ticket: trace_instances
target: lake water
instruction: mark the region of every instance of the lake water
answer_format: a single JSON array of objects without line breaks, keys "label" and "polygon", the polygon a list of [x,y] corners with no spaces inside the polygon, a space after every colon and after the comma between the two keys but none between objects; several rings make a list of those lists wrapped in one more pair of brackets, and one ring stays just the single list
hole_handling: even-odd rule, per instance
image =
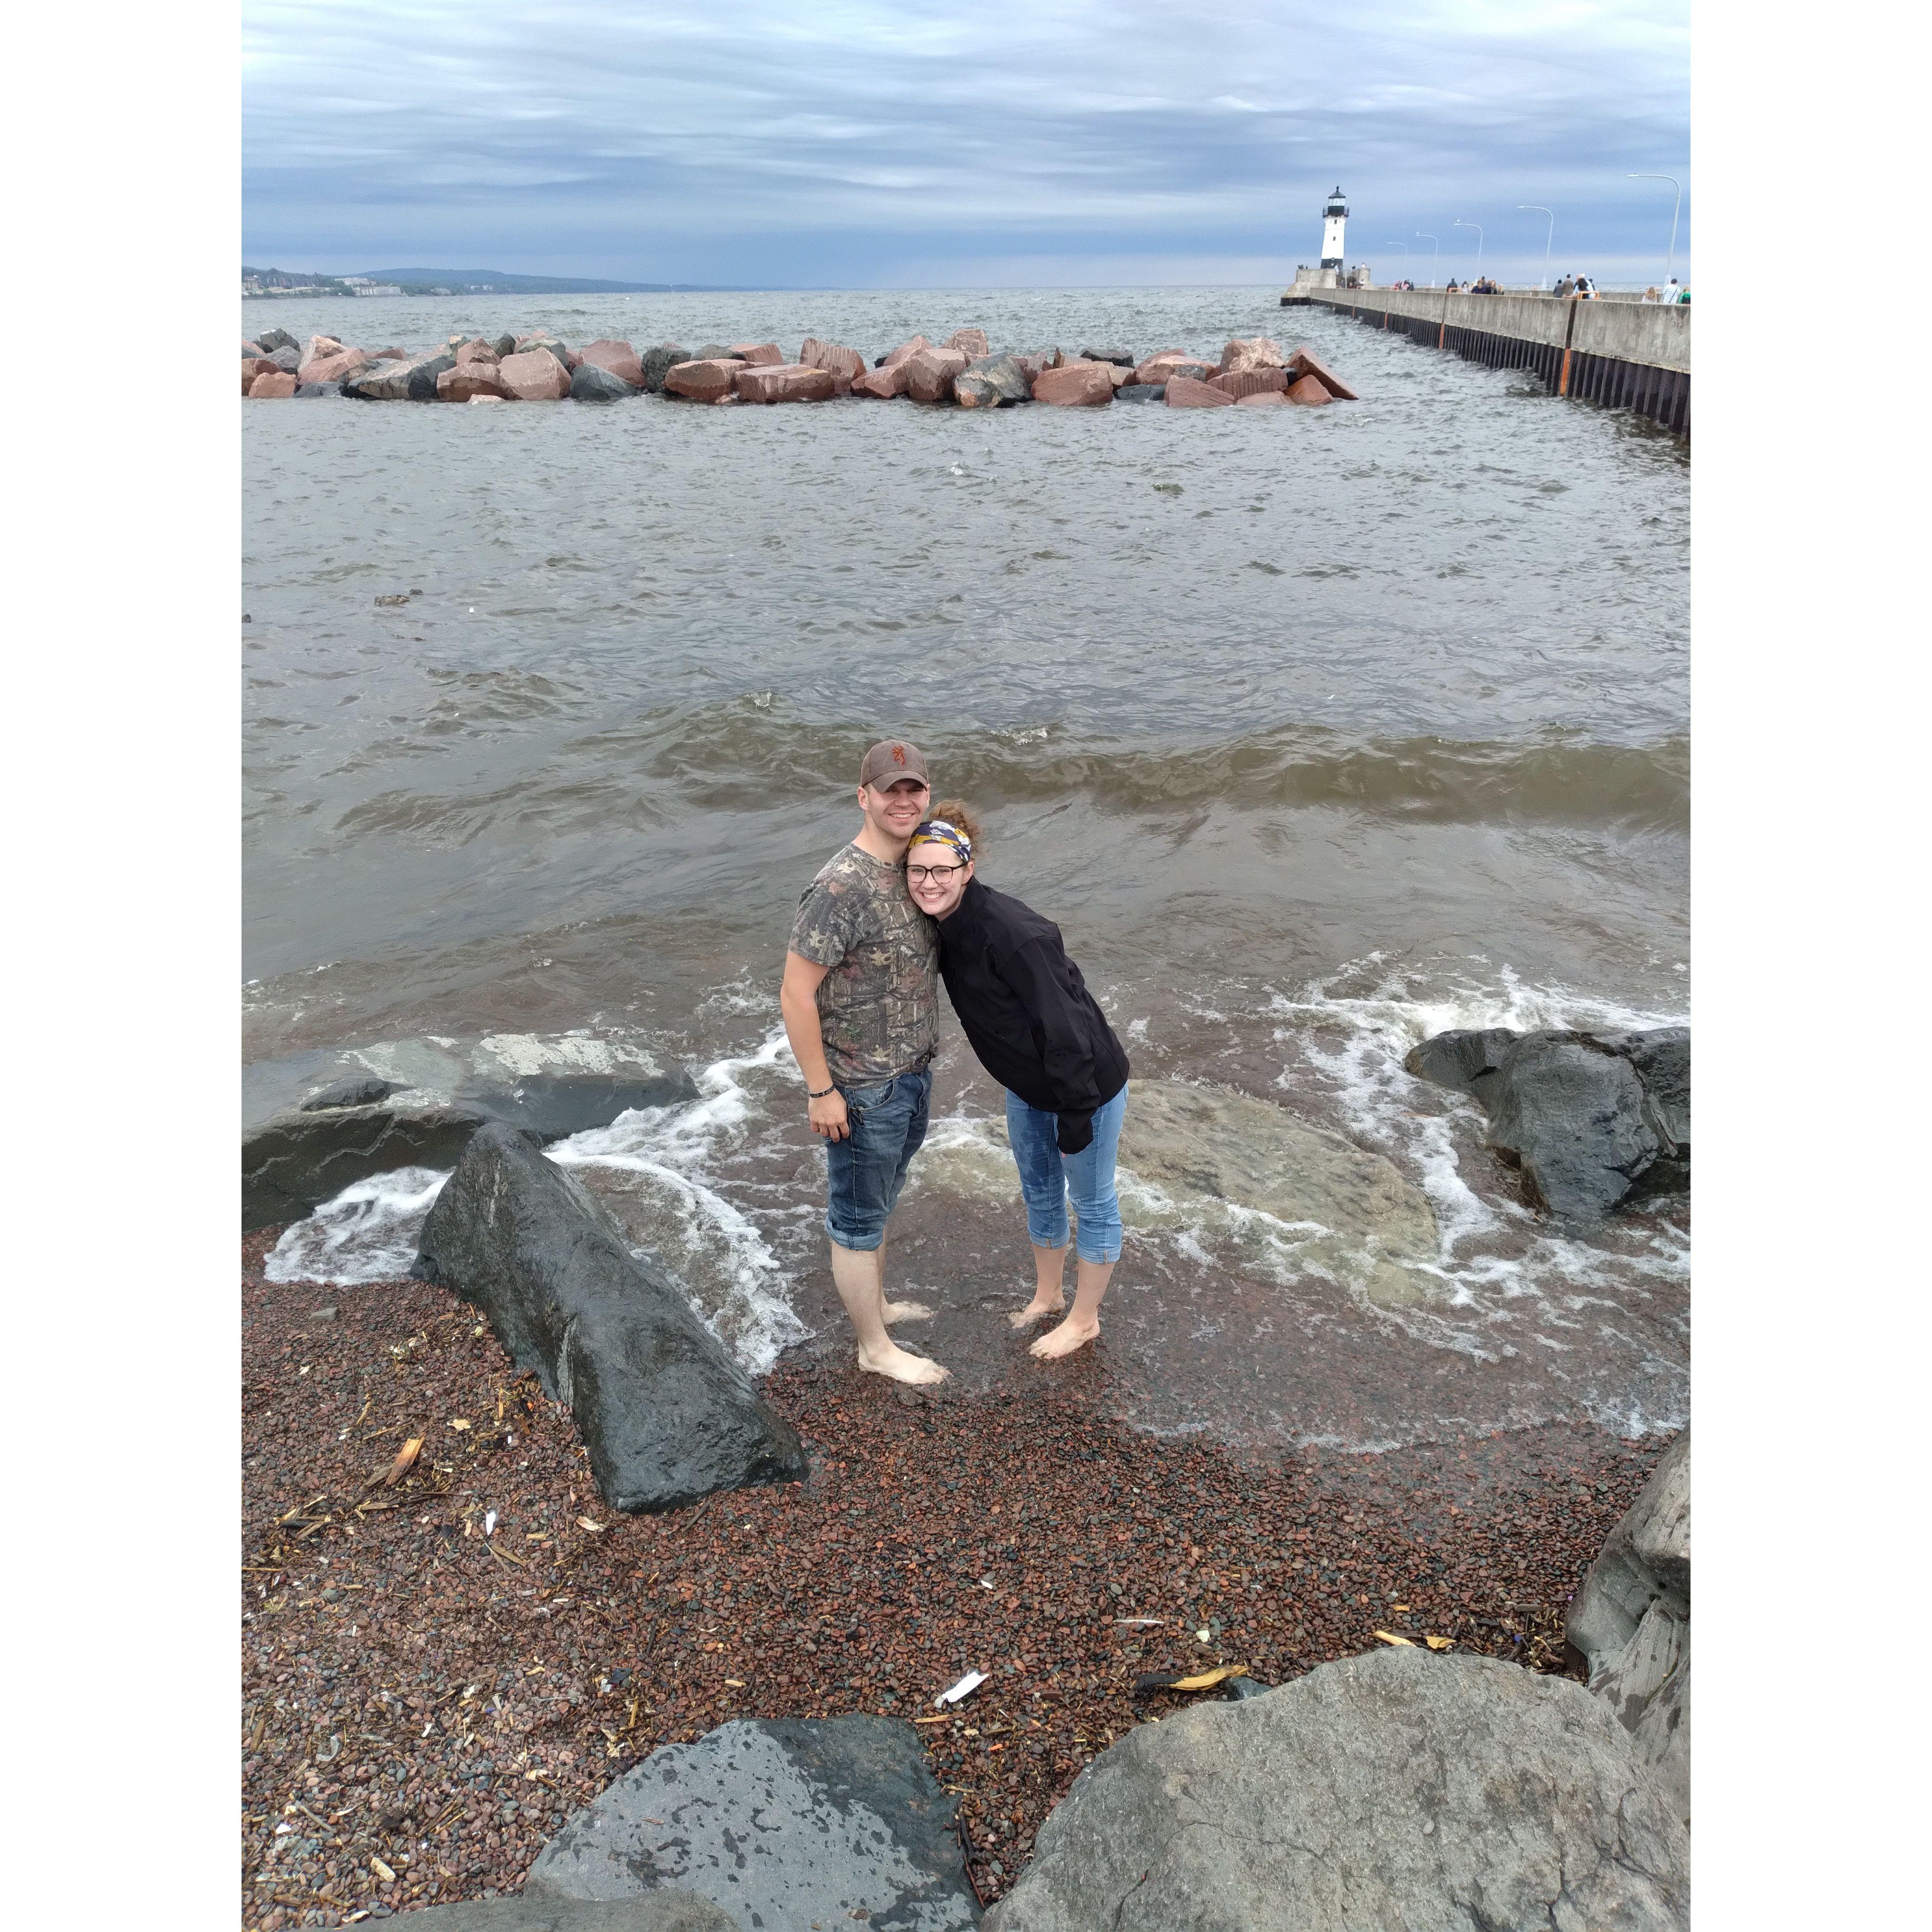
[{"label": "lake water", "polygon": [[[1646,422],[1550,399],[1526,374],[1487,370],[1256,290],[453,298],[244,304],[243,328],[339,333],[371,348],[549,325],[570,343],[837,340],[874,357],[911,334],[982,326],[998,346],[1217,351],[1231,335],[1309,342],[1364,399],[1317,411],[932,410],[903,402],[710,410],[652,398],[613,406],[437,407],[321,400],[244,409],[247,1055],[268,1076],[322,1050],[508,1034],[688,1064],[705,1097],[558,1149],[685,1277],[697,1301],[749,1364],[840,1343],[820,1229],[822,1163],[777,1027],[776,988],[792,908],[818,866],[856,828],[850,788],[865,745],[901,733],[988,822],[983,875],[1054,918],[1147,1081],[1207,1083],[1270,1101],[1392,1161],[1435,1213],[1438,1288],[1414,1307],[1384,1309],[1281,1220],[1151,1196],[1110,1295],[1105,1354],[1040,1372],[997,1318],[1029,1279],[1024,1227],[980,1154],[1000,1100],[946,1019],[933,1149],[895,1227],[895,1270],[946,1309],[916,1339],[974,1387],[1067,1376],[1146,1426],[1361,1447],[1572,1418],[1637,1432],[1684,1420],[1688,1376],[1688,1214],[1663,1203],[1583,1239],[1528,1215],[1468,1106],[1402,1072],[1406,1048],[1446,1025],[1670,1023],[1688,1017],[1688,456]],[[350,1280],[406,1251],[433,1177],[408,1178],[339,1211],[356,1224],[328,1268]]]}]

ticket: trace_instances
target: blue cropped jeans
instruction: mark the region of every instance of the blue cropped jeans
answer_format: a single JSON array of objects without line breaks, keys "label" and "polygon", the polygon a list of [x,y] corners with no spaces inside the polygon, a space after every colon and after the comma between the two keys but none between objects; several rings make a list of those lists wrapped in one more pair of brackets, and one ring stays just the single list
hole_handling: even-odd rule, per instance
[{"label": "blue cropped jeans", "polygon": [[923,1066],[872,1086],[840,1086],[848,1107],[849,1133],[846,1138],[827,1141],[828,1208],[824,1226],[832,1240],[845,1249],[862,1252],[877,1250],[883,1244],[886,1225],[904,1184],[912,1158],[923,1142],[928,1126],[932,1076]]},{"label": "blue cropped jeans", "polygon": [[1063,1156],[1058,1145],[1058,1114],[1034,1108],[1010,1090],[1006,1096],[1008,1134],[1025,1199],[1030,1239],[1034,1246],[1054,1250],[1066,1246],[1070,1234],[1067,1203],[1070,1196],[1077,1223],[1077,1254],[1080,1261],[1102,1265],[1118,1261],[1121,1250],[1121,1224],[1114,1183],[1118,1144],[1126,1111],[1128,1088],[1125,1087],[1093,1115],[1093,1140],[1080,1154]]}]

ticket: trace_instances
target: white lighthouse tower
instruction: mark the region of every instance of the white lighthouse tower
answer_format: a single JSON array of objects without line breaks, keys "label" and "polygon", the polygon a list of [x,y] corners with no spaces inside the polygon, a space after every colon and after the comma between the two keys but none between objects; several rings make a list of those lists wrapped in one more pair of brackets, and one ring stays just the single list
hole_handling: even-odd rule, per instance
[{"label": "white lighthouse tower", "polygon": [[1344,266],[1344,226],[1349,212],[1338,184],[1328,198],[1324,209],[1323,236],[1320,266],[1324,270],[1341,271]]}]

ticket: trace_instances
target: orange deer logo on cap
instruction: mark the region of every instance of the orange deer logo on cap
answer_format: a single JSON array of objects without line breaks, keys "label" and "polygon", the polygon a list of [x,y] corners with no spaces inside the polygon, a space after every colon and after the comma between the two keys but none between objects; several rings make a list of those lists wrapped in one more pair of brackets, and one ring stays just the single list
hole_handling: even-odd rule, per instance
[{"label": "orange deer logo on cap", "polygon": [[904,746],[896,743],[892,748],[892,756],[896,764],[903,766],[907,763]]}]

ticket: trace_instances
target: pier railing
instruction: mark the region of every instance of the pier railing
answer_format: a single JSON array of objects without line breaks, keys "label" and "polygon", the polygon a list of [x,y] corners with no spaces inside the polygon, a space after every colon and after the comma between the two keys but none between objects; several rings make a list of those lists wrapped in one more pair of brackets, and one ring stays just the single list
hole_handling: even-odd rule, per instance
[{"label": "pier railing", "polygon": [[1690,417],[1690,308],[1688,306],[1432,291],[1306,290],[1306,300],[1347,314],[1361,323],[1402,333],[1416,342],[1495,368],[1528,369],[1541,377],[1549,393],[1646,415],[1677,434],[1689,436]]}]

